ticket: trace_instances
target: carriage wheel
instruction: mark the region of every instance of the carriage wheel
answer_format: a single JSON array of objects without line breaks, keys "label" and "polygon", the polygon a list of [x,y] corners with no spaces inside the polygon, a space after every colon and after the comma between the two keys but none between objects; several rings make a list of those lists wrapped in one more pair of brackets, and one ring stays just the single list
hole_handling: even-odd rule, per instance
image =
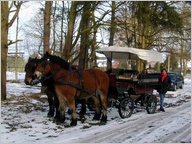
[{"label": "carriage wheel", "polygon": [[151,95],[148,97],[146,109],[148,113],[148,114],[152,114],[155,113],[157,105],[157,100],[156,96],[152,95]]},{"label": "carriage wheel", "polygon": [[133,112],[134,106],[134,101],[131,99],[133,98],[127,97],[125,98],[120,102],[119,107],[119,114],[121,118],[127,118],[131,116]]}]

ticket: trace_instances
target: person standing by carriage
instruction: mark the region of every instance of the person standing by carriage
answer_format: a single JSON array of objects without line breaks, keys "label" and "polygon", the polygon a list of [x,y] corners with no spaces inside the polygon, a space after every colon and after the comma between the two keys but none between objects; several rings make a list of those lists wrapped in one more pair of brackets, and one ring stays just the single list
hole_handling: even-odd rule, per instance
[{"label": "person standing by carriage", "polygon": [[160,84],[157,90],[158,93],[159,91],[160,101],[160,109],[157,111],[160,111],[165,112],[164,107],[164,101],[165,95],[167,92],[171,82],[170,78],[167,73],[167,70],[166,69],[162,69],[161,72],[161,76],[159,78],[159,82]]}]

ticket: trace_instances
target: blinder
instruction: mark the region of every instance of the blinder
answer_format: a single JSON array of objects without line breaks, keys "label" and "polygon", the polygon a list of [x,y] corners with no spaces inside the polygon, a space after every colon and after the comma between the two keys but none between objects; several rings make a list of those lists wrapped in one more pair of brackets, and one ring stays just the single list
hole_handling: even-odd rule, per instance
[{"label": "blinder", "polygon": [[33,63],[35,64],[31,63],[30,65],[29,61],[25,66],[25,70],[24,68],[25,72],[27,72],[27,70],[29,70],[29,67],[31,71],[35,71],[36,67],[37,67],[37,63]]},{"label": "blinder", "polygon": [[47,65],[49,61],[49,59],[45,59],[47,60],[44,60],[41,64],[44,69]]}]

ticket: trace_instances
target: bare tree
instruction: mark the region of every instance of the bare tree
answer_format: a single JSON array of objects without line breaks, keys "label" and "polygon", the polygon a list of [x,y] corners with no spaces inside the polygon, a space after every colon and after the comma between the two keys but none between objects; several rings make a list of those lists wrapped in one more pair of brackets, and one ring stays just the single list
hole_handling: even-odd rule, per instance
[{"label": "bare tree", "polygon": [[[18,42],[18,40],[14,41],[11,41],[11,39],[8,43],[8,31],[9,29],[12,25],[17,17],[19,13],[20,8],[23,2],[24,1],[15,2],[17,1],[12,1],[11,3],[10,2],[6,1],[1,1],[1,37],[2,35],[1,40],[1,100],[6,100],[6,70],[7,60],[8,46],[17,42]],[[11,12],[15,12],[14,13],[13,17],[9,19],[9,15]],[[15,5],[15,10],[12,11],[12,9]],[[10,5],[9,6],[9,2],[10,4]]]},{"label": "bare tree", "polygon": [[44,21],[44,54],[47,50],[49,53],[50,49],[50,32],[51,18],[52,6],[52,2],[50,1],[45,1],[45,6]]},{"label": "bare tree", "polygon": [[62,57],[66,60],[68,60],[66,61],[70,60],[70,54],[73,47],[72,46],[73,40],[73,36],[75,21],[77,14],[76,10],[77,8],[78,2],[76,1],[72,1],[71,3],[71,7],[69,13],[69,19],[68,26],[67,35],[65,40],[65,44],[64,48],[63,55]]},{"label": "bare tree", "polygon": [[[110,3],[112,3],[111,10],[111,19],[110,30],[109,45],[110,46],[112,46],[114,43],[114,38],[115,34],[116,24],[115,19],[116,21],[115,14],[115,3],[117,2],[113,1]],[[107,69],[111,68],[112,66],[111,60],[107,59]]]}]

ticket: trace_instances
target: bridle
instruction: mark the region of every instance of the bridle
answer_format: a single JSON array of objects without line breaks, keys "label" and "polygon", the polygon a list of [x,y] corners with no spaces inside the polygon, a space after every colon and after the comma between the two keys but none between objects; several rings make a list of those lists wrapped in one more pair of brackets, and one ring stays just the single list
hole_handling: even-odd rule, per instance
[{"label": "bridle", "polygon": [[[64,69],[62,69],[58,71],[55,73],[50,74],[52,75],[47,76],[43,76],[43,75],[39,77],[38,78],[35,74],[34,77],[34,78],[40,80],[38,81],[43,82],[48,79],[52,78],[56,75],[61,71]],[[37,66],[36,71],[38,71],[42,73],[43,74],[44,70],[48,64],[51,70],[52,69],[50,64],[50,60],[51,59],[47,58],[40,63],[42,65],[43,69],[38,69],[38,68]],[[64,75],[58,78],[56,81],[64,77],[69,76],[70,76],[70,83],[72,80],[71,81],[72,77],[71,74],[73,73],[72,70],[71,65],[69,68],[70,73],[69,71],[69,74]],[[43,80],[40,79],[43,77]]]}]

